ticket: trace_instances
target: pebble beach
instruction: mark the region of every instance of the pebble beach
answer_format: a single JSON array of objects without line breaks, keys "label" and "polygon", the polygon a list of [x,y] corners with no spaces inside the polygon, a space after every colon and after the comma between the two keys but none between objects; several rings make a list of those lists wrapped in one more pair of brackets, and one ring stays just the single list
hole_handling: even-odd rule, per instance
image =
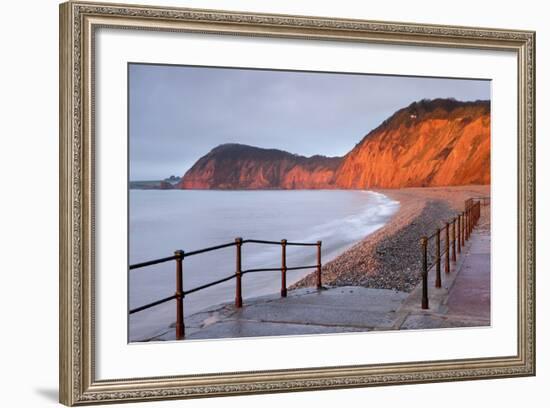
[{"label": "pebble beach", "polygon": [[[490,196],[490,185],[473,186],[412,188],[389,190],[372,190],[383,194],[400,203],[400,208],[388,223],[378,230],[371,234],[337,257],[322,266],[322,281],[324,286],[360,286],[368,288],[389,289],[406,292],[412,291],[420,281],[421,275],[420,237],[431,235],[437,227],[444,227],[446,222],[451,220],[460,211],[464,211],[464,201],[470,197]],[[294,284],[291,289],[313,286],[317,283],[314,272]]]}]

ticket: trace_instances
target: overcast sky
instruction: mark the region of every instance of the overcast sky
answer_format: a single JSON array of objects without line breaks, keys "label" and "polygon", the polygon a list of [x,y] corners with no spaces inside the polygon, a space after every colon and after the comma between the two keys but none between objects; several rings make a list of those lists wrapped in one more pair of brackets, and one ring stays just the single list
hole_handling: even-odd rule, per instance
[{"label": "overcast sky", "polygon": [[162,179],[172,175],[182,176],[197,160],[219,144],[234,142],[269,148],[276,148],[307,156],[318,154],[329,156],[341,156],[348,152],[370,131],[396,111],[417,100],[449,97],[465,101],[490,99],[490,81],[367,75],[260,70],[131,64],[129,70],[130,180],[145,180]]}]

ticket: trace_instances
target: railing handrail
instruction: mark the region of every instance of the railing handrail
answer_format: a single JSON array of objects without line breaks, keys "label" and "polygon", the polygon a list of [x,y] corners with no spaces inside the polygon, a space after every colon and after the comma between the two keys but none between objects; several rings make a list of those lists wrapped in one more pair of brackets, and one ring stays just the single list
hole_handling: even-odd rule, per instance
[{"label": "railing handrail", "polygon": [[[465,201],[465,211],[458,213],[451,219],[443,223],[445,227],[438,227],[434,233],[428,236],[421,237],[422,258],[422,309],[428,309],[428,289],[427,285],[428,273],[435,265],[436,269],[435,288],[441,288],[441,260],[444,255],[445,273],[450,273],[451,250],[452,252],[452,261],[456,263],[456,253],[460,254],[465,243],[469,238],[481,215],[481,209],[482,201],[485,205],[486,201],[491,199],[489,195],[484,197],[471,197]],[[428,264],[428,247],[429,241],[435,237],[435,255],[430,251],[431,258],[435,258],[431,265]],[[445,242],[443,252],[441,249],[441,242]],[[443,240],[441,236],[444,230]]]},{"label": "railing handrail", "polygon": [[465,201],[465,208],[466,210],[469,206],[473,205],[474,201],[476,201],[482,203],[483,206],[487,205],[487,201],[491,202],[491,196],[478,196],[474,197],[471,197],[466,200]]},{"label": "railing handrail", "polygon": [[[210,247],[203,248],[196,250],[182,253],[184,258],[185,258],[203,253],[234,246],[237,245],[236,242],[229,242],[231,243],[222,244]],[[129,268],[131,270],[137,269],[162,263],[175,260],[177,256],[173,255],[168,257],[159,258],[130,265]],[[278,241],[261,240],[251,239],[245,239],[247,240],[242,240],[242,244],[246,243],[250,243],[274,245],[282,245],[282,243]],[[309,242],[286,242],[286,246],[316,246],[319,244],[317,242],[313,243]]]},{"label": "railing handrail", "polygon": [[[129,265],[129,271],[170,261],[176,261],[176,274],[177,288],[175,294],[129,310],[130,315],[159,305],[175,299],[177,303],[176,337],[178,340],[184,338],[183,311],[183,298],[187,295],[219,284],[235,278],[237,282],[235,303],[236,307],[242,307],[241,282],[242,275],[249,273],[276,271],[282,272],[282,281],[281,296],[286,297],[286,271],[309,269],[317,268],[317,288],[321,290],[321,246],[322,242],[318,241],[314,243],[304,242],[289,242],[285,240],[276,241],[236,238],[234,242],[227,243],[188,252],[180,250],[175,251],[173,256],[155,259],[135,264]],[[230,275],[184,291],[182,282],[183,278],[182,268],[183,260],[188,257],[233,246],[237,246],[237,255],[236,272]],[[274,245],[280,245],[282,248],[282,263],[281,267],[265,268],[255,268],[242,270],[241,261],[241,248],[244,243],[250,243]],[[304,265],[287,267],[286,262],[286,246],[317,246],[317,264],[313,265]]]},{"label": "railing handrail", "polygon": [[[247,239],[242,241],[242,243],[247,243],[266,244],[281,245],[283,244],[279,241],[260,240],[254,239]],[[299,242],[286,242],[285,245],[290,246],[316,246],[317,242],[313,243]]]},{"label": "railing handrail", "polygon": [[174,260],[176,259],[176,255],[172,255],[172,256],[161,258],[151,260],[135,264],[130,265],[129,268],[130,270],[137,269],[162,263]]}]

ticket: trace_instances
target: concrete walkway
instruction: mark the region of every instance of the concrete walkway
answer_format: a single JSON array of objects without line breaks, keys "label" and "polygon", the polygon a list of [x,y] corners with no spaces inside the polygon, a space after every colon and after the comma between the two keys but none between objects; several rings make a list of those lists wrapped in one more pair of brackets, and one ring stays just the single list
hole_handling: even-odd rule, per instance
[{"label": "concrete walkway", "polygon": [[490,284],[491,280],[490,261],[490,215],[487,209],[482,209],[482,216],[477,227],[473,231],[461,254],[457,256],[456,264],[451,263],[450,274],[445,274],[442,270],[442,288],[435,288],[435,272],[432,268],[429,277],[429,310],[420,309],[421,299],[421,285],[417,287],[399,309],[394,329],[423,329],[428,328],[490,326]]},{"label": "concrete walkway", "polygon": [[[442,270],[442,288],[435,288],[435,269],[431,270],[429,276],[429,298],[430,306],[428,310],[421,310],[421,284],[411,293],[351,286],[330,288],[322,290],[307,288],[289,291],[287,299],[273,295],[244,300],[243,308],[237,309],[231,304],[223,304],[185,318],[186,339],[205,339],[350,332],[380,330],[421,329],[437,328],[485,326],[490,325],[490,232],[489,215],[482,212],[482,218],[458,257],[456,264],[452,263],[450,273],[446,275]],[[171,328],[148,340],[159,341],[175,339],[175,330]]]},{"label": "concrete walkway", "polygon": [[447,313],[452,316],[459,315],[466,315],[483,320],[490,321],[490,256],[486,256],[490,253],[490,236],[478,235],[472,245],[463,265],[461,272],[456,279],[454,287],[449,296],[447,303],[448,310]]},{"label": "concrete walkway", "polygon": [[[377,330],[392,330],[396,315],[396,311],[410,294],[384,289],[377,289],[349,286],[319,290],[311,288],[291,290],[286,298],[273,295],[244,300],[242,309],[236,309],[232,303],[215,307],[185,318],[186,339],[199,339],[307,334],[334,333]],[[170,329],[150,340],[175,340],[174,329]]]}]

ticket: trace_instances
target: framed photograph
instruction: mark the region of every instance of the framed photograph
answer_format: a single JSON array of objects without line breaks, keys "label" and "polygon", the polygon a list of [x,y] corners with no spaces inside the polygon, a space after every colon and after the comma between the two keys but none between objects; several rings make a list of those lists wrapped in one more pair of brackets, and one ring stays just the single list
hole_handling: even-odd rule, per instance
[{"label": "framed photograph", "polygon": [[60,5],[60,403],[73,405],[524,376],[535,375],[535,33],[531,31],[431,25],[83,2],[70,2]]}]

